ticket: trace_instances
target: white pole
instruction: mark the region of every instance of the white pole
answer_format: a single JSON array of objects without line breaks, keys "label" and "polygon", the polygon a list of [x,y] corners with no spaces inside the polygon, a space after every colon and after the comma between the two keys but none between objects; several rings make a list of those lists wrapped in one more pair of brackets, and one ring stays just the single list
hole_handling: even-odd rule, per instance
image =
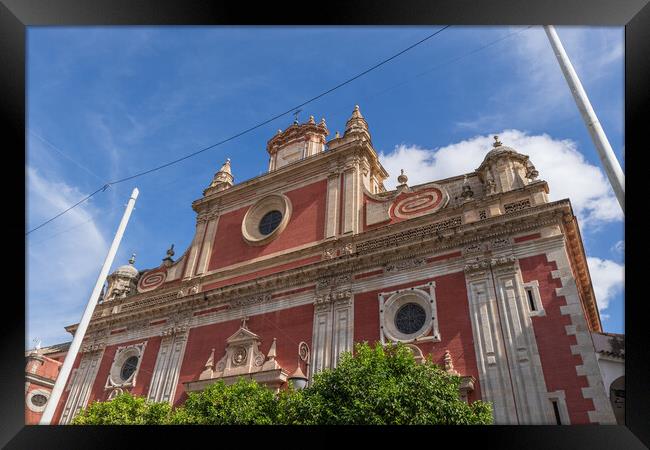
[{"label": "white pole", "polygon": [[624,213],[624,174],[601,125],[590,103],[586,93],[571,63],[553,26],[547,24],[544,28],[563,73],[594,143],[606,173],[621,207]]},{"label": "white pole", "polygon": [[99,296],[115,256],[139,193],[138,189],[134,188],[121,221],[101,270],[95,286],[74,336],[64,361],[51,393],[46,407],[40,420],[39,424],[44,425],[50,424],[64,388],[67,381],[92,315]]}]

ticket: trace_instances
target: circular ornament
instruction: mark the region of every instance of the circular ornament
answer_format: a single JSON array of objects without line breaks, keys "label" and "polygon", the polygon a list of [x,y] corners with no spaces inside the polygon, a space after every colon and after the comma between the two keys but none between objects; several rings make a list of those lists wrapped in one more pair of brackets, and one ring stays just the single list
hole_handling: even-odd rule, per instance
[{"label": "circular ornament", "polygon": [[164,283],[166,279],[167,273],[165,267],[160,269],[155,269],[151,271],[145,273],[140,279],[137,286],[137,290],[141,293],[150,291],[155,289]]}]

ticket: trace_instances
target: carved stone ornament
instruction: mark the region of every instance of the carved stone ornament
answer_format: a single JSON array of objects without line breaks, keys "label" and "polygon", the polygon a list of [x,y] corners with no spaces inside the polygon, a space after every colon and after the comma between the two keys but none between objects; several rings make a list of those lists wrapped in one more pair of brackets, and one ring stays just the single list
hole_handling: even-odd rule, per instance
[{"label": "carved stone ornament", "polygon": [[494,238],[490,243],[490,247],[493,248],[500,248],[507,247],[513,244],[512,243],[510,239],[511,238],[505,237]]},{"label": "carved stone ornament", "polygon": [[249,297],[232,300],[230,304],[232,308],[239,308],[259,304],[270,301],[272,294],[265,294]]},{"label": "carved stone ornament", "polygon": [[105,389],[132,387],[136,386],[136,381],[147,342],[147,341],[126,346],[118,347],[105,384]]},{"label": "carved stone ornament", "polygon": [[323,295],[316,296],[314,300],[314,304],[315,310],[319,312],[327,310],[331,307],[332,303],[336,302],[338,304],[349,304],[352,298],[352,294],[350,290],[344,290],[342,291],[333,291]]},{"label": "carved stone ornament", "polygon": [[183,287],[178,291],[177,298],[183,297],[188,295],[192,295],[198,293],[200,290],[200,283],[197,282],[190,286],[188,285],[183,286]]},{"label": "carved stone ornament", "polygon": [[244,327],[245,323],[231,336],[226,341],[225,355],[215,363],[214,348],[205,365],[205,369],[200,375],[199,380],[208,380],[248,375],[270,370],[272,371],[282,369],[275,360],[276,354],[275,339],[269,351],[268,362],[266,356],[258,350],[261,340],[259,336]]},{"label": "carved stone ornament", "polygon": [[349,283],[353,280],[351,274],[343,274],[337,276],[319,279],[316,286],[318,290],[330,287],[334,287]]},{"label": "carved stone ornament", "polygon": [[463,248],[463,254],[467,254],[478,253],[485,251],[485,246],[483,243],[477,242],[479,243],[474,243],[467,246]]},{"label": "carved stone ornament", "polygon": [[332,259],[336,257],[336,249],[334,248],[328,248],[324,250],[323,254],[323,258],[326,259]]},{"label": "carved stone ornament", "polygon": [[426,265],[426,259],[421,257],[415,258],[397,261],[392,263],[387,264],[384,268],[385,272],[393,272],[415,268],[420,267]]},{"label": "carved stone ornament", "polygon": [[355,247],[353,243],[349,243],[344,246],[343,245],[342,251],[341,253],[345,255],[350,255],[354,253],[355,253]]}]

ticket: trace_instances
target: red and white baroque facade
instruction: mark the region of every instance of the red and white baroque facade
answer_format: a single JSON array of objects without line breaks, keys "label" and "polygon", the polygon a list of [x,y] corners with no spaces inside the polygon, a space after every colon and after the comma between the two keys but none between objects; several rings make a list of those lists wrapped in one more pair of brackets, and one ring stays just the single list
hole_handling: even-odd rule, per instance
[{"label": "red and white baroque facade", "polygon": [[[129,264],[110,274],[102,302],[98,305],[52,423],[68,424],[77,412],[94,400],[106,400],[122,391],[178,405],[192,392],[220,379],[231,382],[244,375],[276,389],[282,389],[298,367],[309,375],[336,365],[341,352],[351,350],[355,342],[407,342],[417,358],[430,354],[439,365],[464,377],[460,395],[470,402],[480,399],[493,403],[495,424],[561,424],[616,423],[599,371],[591,333],[602,331],[578,225],[568,199],[549,203],[547,182],[541,180],[528,157],[496,141],[476,171],[412,187],[402,172],[397,189],[387,192],[382,183],[388,176],[373,148],[366,121],[356,106],[343,135],[327,141],[328,131],[324,121],[292,125],[268,141],[269,173],[235,185],[228,160],[192,207],[197,212],[196,232],[190,247],[174,262],[172,250],[157,269],[139,271]],[[73,334],[77,325],[66,327]]]}]

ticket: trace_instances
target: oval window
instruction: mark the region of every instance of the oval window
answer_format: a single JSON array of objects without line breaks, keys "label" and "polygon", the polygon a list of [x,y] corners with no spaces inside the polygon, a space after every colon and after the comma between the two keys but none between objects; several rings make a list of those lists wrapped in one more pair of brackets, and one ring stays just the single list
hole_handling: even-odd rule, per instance
[{"label": "oval window", "polygon": [[46,396],[41,394],[36,394],[31,397],[31,401],[34,406],[40,407],[44,406],[47,402],[47,400],[48,400]]},{"label": "oval window", "polygon": [[279,225],[282,220],[282,213],[276,209],[265,214],[262,218],[259,224],[259,230],[262,235],[268,235],[274,231]]},{"label": "oval window", "polygon": [[123,365],[121,370],[120,375],[123,381],[127,381],[131,377],[135,371],[137,367],[138,361],[138,356],[132,356],[127,359]]}]

